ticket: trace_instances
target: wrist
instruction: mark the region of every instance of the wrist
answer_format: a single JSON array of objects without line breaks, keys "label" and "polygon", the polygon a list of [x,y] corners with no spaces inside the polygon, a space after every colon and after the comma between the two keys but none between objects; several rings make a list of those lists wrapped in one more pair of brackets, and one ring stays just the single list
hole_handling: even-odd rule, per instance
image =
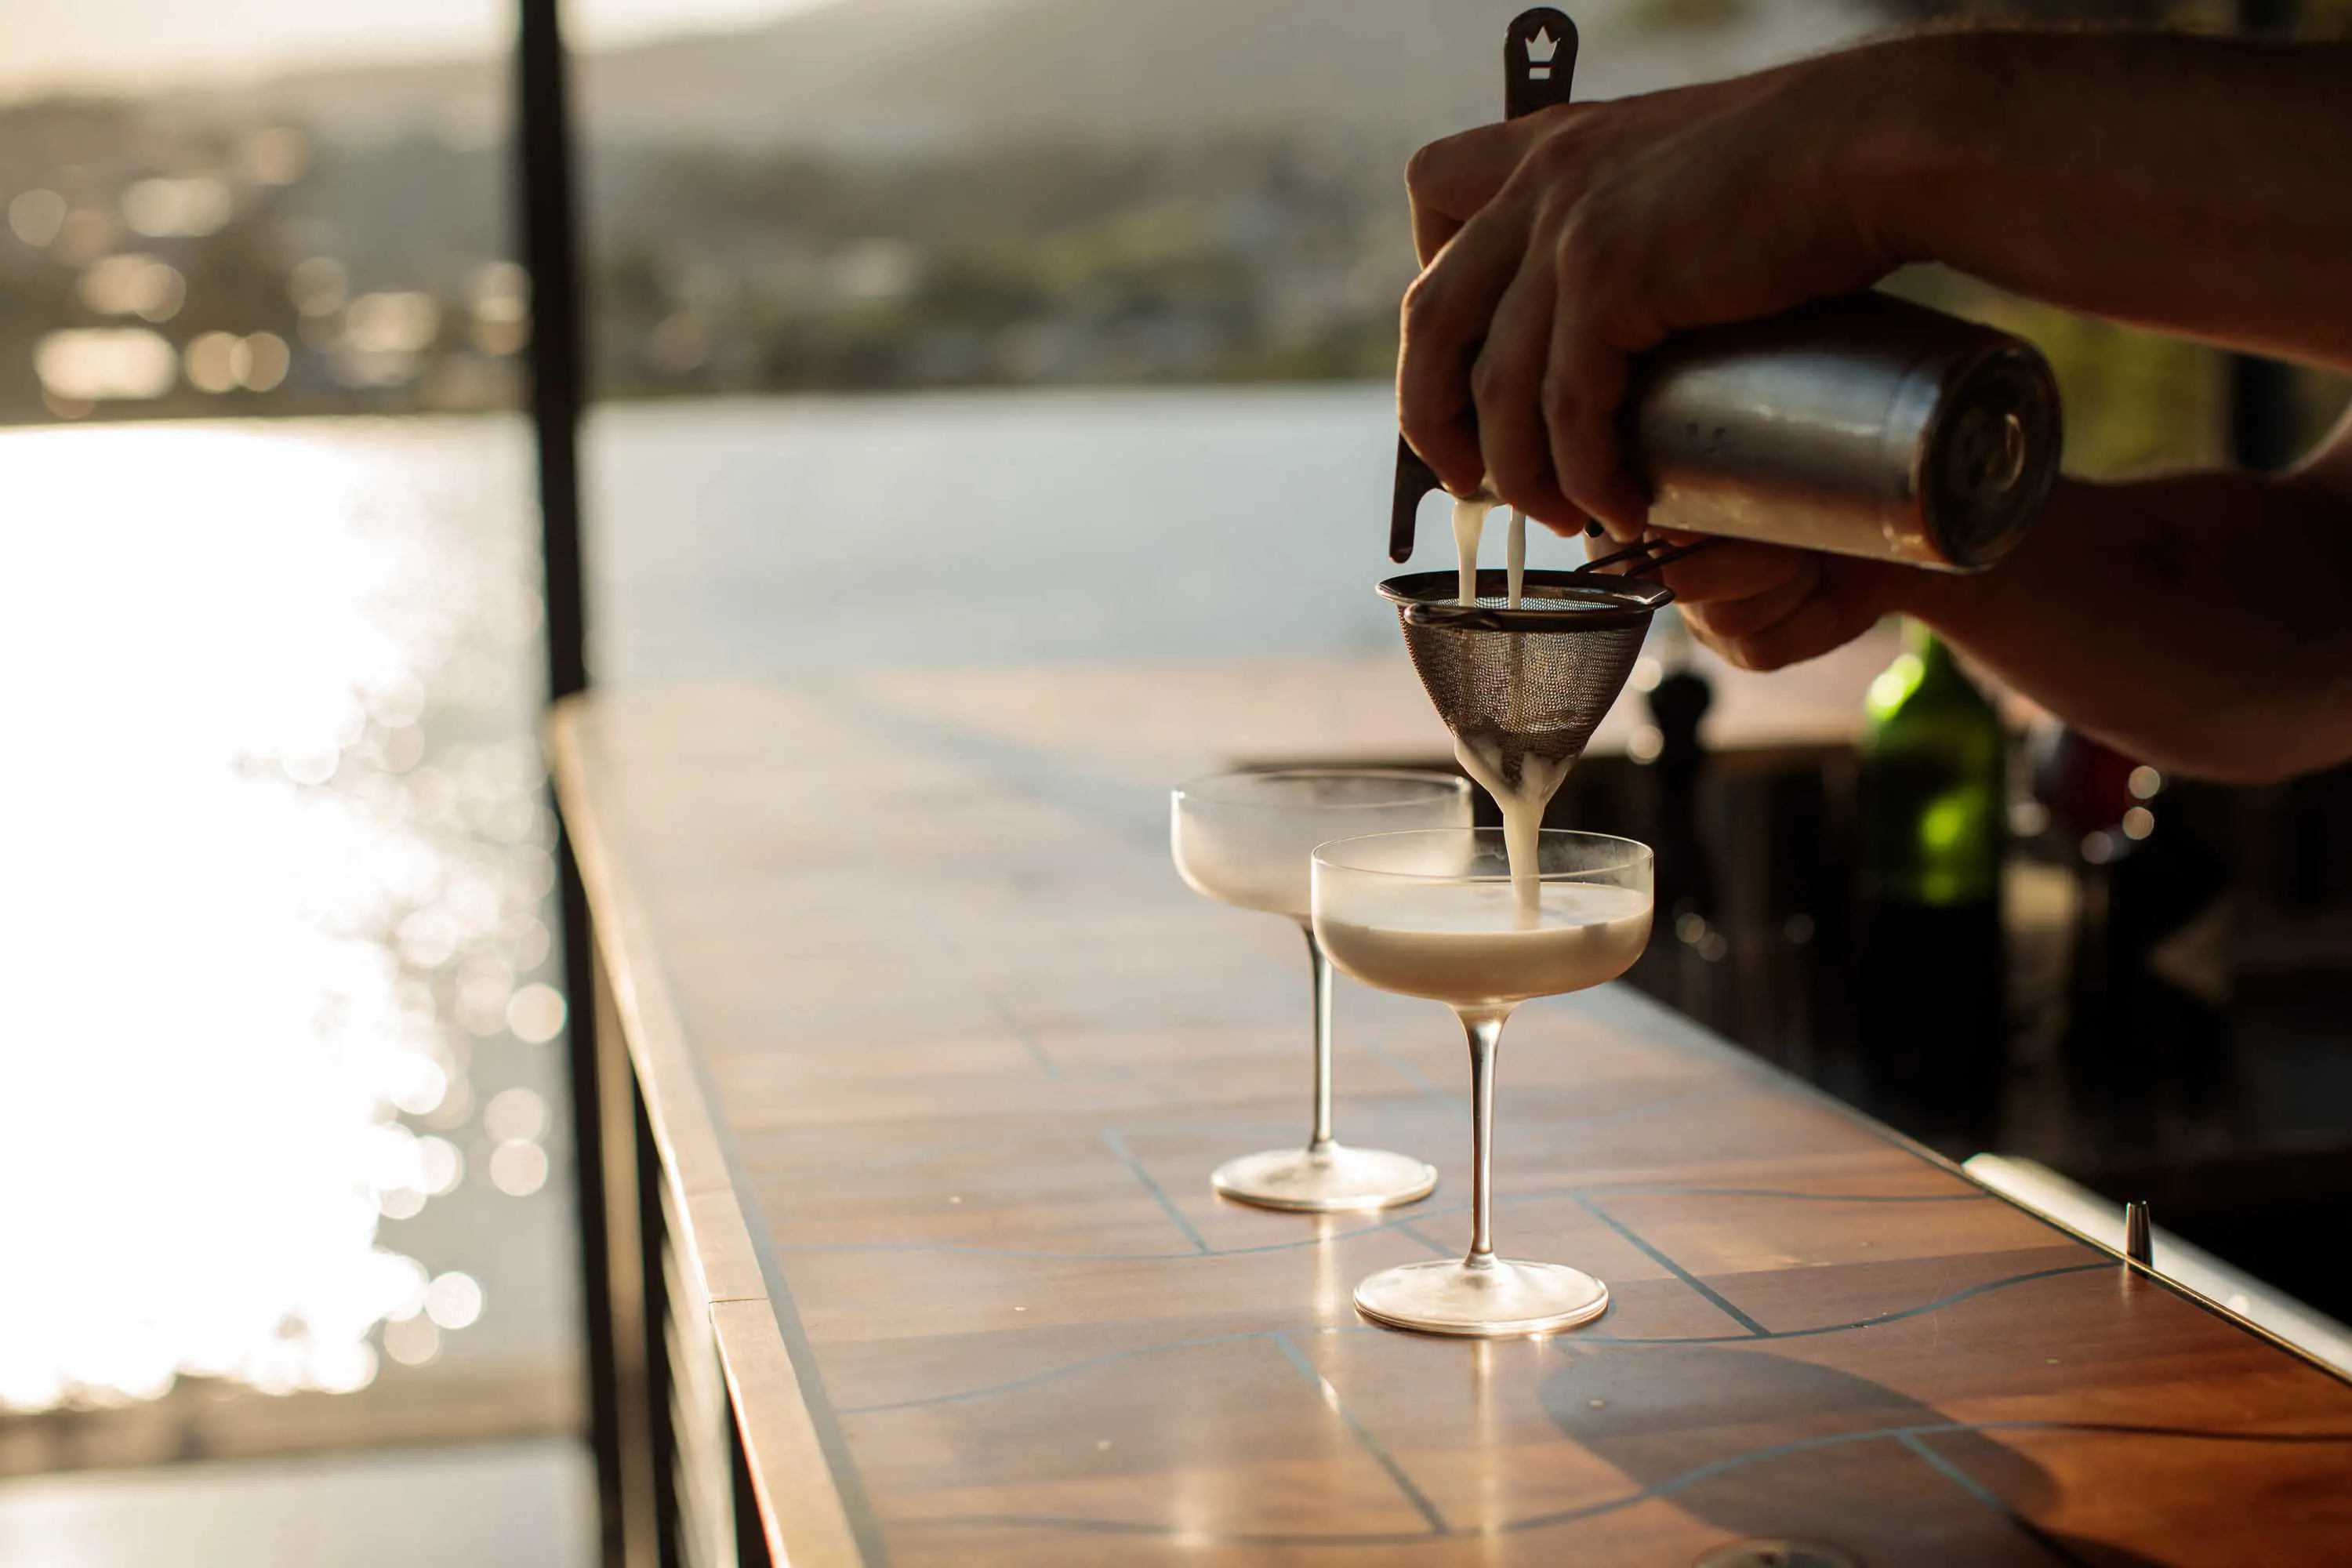
[{"label": "wrist", "polygon": [[2010,59],[2013,39],[1998,32],[1908,37],[1830,58],[1852,76],[1853,99],[1845,120],[1853,129],[1842,141],[1837,172],[1866,241],[1889,269],[1910,263],[1939,261],[1965,265],[1968,234],[1985,220],[1984,194],[1996,184],[2000,122],[2018,79]]}]

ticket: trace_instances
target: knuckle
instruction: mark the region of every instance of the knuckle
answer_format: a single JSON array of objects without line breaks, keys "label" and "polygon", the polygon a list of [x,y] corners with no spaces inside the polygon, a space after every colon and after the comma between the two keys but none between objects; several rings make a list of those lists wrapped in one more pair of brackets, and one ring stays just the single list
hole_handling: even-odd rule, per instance
[{"label": "knuckle", "polygon": [[1441,445],[1447,428],[1447,421],[1415,400],[1406,398],[1400,401],[1398,415],[1399,429],[1409,444],[1426,458]]},{"label": "knuckle", "polygon": [[1555,268],[1561,279],[1588,292],[1592,284],[1607,275],[1612,256],[1619,243],[1612,226],[1585,203],[1561,223],[1554,247]]},{"label": "knuckle", "polygon": [[1442,471],[1448,458],[1457,454],[1463,440],[1457,411],[1449,409],[1434,399],[1424,397],[1406,397],[1399,400],[1398,428],[1412,448]]},{"label": "knuckle", "polygon": [[1547,184],[1575,178],[1586,164],[1585,138],[1578,133],[1582,116],[1563,115],[1528,151],[1524,161],[1530,172],[1545,180]]},{"label": "knuckle", "polygon": [[1407,331],[1433,330],[1446,319],[1444,290],[1433,271],[1423,271],[1406,288],[1401,305],[1402,321]]},{"label": "knuckle", "polygon": [[1588,404],[1576,387],[1563,377],[1548,381],[1539,396],[1538,405],[1547,424],[1558,439],[1571,439],[1580,432],[1588,418]]},{"label": "knuckle", "polygon": [[1440,143],[1429,143],[1417,149],[1407,158],[1404,169],[1404,183],[1409,193],[1418,195],[1431,192],[1437,183],[1445,160]]},{"label": "knuckle", "polygon": [[1483,354],[1473,363],[1470,371],[1469,383],[1473,398],[1483,406],[1506,397],[1508,393],[1507,374],[1497,363],[1494,356]]},{"label": "knuckle", "polygon": [[1613,475],[1616,468],[1614,452],[1603,436],[1580,420],[1563,430],[1553,430],[1554,462],[1565,484],[1593,493]]},{"label": "knuckle", "polygon": [[1488,466],[1490,482],[1506,499],[1523,506],[1526,497],[1540,493],[1549,472],[1537,454],[1522,448],[1517,442],[1491,443],[1485,454]]},{"label": "knuckle", "polygon": [[1622,358],[1587,342],[1571,346],[1566,364],[1557,364],[1548,378],[1541,396],[1548,422],[1562,439],[1575,438],[1609,444],[1613,442],[1613,415],[1623,395],[1627,370]]}]

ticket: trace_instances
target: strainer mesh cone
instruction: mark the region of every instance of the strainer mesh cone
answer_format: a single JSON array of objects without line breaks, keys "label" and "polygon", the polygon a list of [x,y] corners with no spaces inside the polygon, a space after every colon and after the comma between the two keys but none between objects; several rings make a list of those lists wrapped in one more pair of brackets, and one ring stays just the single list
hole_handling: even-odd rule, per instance
[{"label": "strainer mesh cone", "polygon": [[1397,603],[1409,657],[1443,721],[1517,789],[1528,757],[1555,765],[1578,758],[1622,690],[1640,652],[1652,612],[1671,596],[1655,584],[1562,573],[1529,574],[1520,610],[1508,609],[1498,573],[1481,573],[1475,614],[1454,599],[1452,574],[1429,573],[1393,580],[1381,592]]}]

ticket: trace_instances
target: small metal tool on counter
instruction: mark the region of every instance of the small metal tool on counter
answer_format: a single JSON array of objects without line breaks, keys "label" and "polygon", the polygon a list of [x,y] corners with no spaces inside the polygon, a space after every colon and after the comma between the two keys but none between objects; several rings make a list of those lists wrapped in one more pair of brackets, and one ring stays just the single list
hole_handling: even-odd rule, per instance
[{"label": "small metal tool on counter", "polygon": [[[2056,477],[2063,433],[2056,382],[2043,355],[2022,339],[1877,292],[1865,292],[1816,302],[1774,318],[1677,334],[1634,362],[1621,426],[1628,462],[1651,492],[1650,528],[1753,540],[1963,573],[1992,566],[2021,540],[2042,508]],[[1506,47],[1507,105],[1512,117],[1567,100],[1576,33],[1564,14],[1540,7],[1514,19]],[[1412,553],[1417,505],[1439,480],[1401,437],[1389,552],[1401,563]],[[1589,563],[1641,572],[1665,563],[1652,546],[1635,546]]]}]

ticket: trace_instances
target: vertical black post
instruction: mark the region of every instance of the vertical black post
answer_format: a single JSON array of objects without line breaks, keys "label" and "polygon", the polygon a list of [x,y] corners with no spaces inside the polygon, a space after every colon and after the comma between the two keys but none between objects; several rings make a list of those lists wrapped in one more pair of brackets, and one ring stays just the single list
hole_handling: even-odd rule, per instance
[{"label": "vertical black post", "polygon": [[583,398],[577,236],[564,57],[557,0],[521,0],[517,146],[520,165],[525,261],[531,283],[530,399],[537,438],[539,485],[542,511],[550,701],[583,691],[588,683],[585,655],[584,586],[580,533],[577,432]]},{"label": "vertical black post", "polygon": [[[535,431],[541,532],[549,700],[552,703],[586,689],[584,580],[580,532],[577,434],[583,398],[577,246],[565,59],[558,0],[519,0],[515,135],[523,260],[530,279],[530,399]],[[612,1267],[595,1036],[596,1016],[593,942],[583,883],[565,833],[558,826],[560,928],[568,1005],[567,1050],[579,1217],[589,1406],[598,1482],[600,1561],[618,1565],[626,1556],[616,1346],[611,1299]]]}]

